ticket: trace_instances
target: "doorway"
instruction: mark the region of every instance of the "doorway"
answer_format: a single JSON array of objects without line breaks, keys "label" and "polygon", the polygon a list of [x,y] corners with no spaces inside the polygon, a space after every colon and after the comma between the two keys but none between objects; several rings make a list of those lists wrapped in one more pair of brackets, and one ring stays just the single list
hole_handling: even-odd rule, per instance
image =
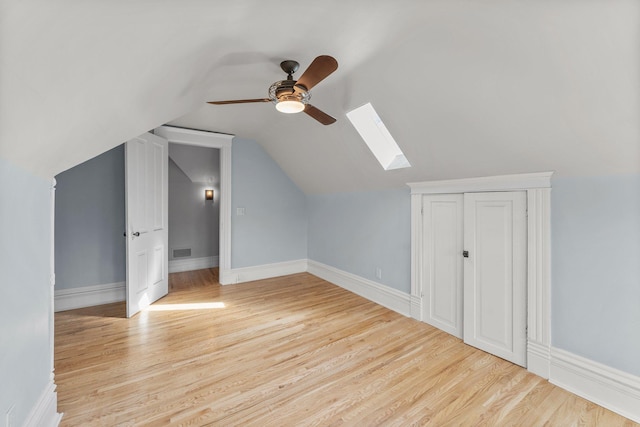
[{"label": "doorway", "polygon": [[[127,273],[126,287],[127,305],[127,317],[131,316],[168,293],[168,260],[178,254],[187,253],[193,262],[191,247],[169,250],[168,231],[169,143],[175,143],[174,156],[195,182],[198,187],[201,180],[212,187],[214,179],[219,181],[221,218],[219,224],[221,239],[220,263],[221,283],[228,259],[226,251],[230,247],[224,217],[230,197],[229,177],[225,174],[230,172],[230,136],[226,134],[223,142],[216,141],[217,134],[164,126],[154,130],[154,134],[146,133],[126,143],[126,181]],[[202,159],[194,158],[191,150],[185,150],[181,146],[195,146],[201,149],[218,149],[209,159],[201,153]],[[197,212],[204,216],[207,212],[207,204],[200,211],[190,202],[192,198],[187,194],[189,201],[181,210],[182,216]],[[219,172],[215,178],[210,170],[213,157],[221,158]],[[203,194],[204,201],[213,201],[215,189],[205,187]],[[149,241],[147,235],[162,235],[161,241]],[[212,244],[205,238],[196,240],[212,249]],[[186,192],[191,193],[193,189],[190,185]],[[184,228],[191,230],[194,224]],[[195,239],[188,243],[193,246]],[[189,269],[199,268],[192,265]]]},{"label": "doorway", "polygon": [[[231,267],[231,149],[233,135],[168,126],[162,126],[154,130],[154,134],[166,139],[173,146],[186,146],[208,148],[213,148],[219,150],[219,195],[214,194],[214,203],[218,203],[219,215],[219,224],[218,228],[219,246],[218,262],[219,266],[219,280],[222,285],[232,283],[229,274]],[[202,200],[205,198],[203,187]]]},{"label": "doorway", "polygon": [[[58,277],[55,293],[55,311],[59,311],[123,301],[127,295],[126,282],[125,225],[125,144],[113,149],[58,175],[55,209],[55,271]],[[232,283],[228,278],[231,262],[231,145],[232,135],[163,126],[155,130],[155,134],[173,143],[218,149],[220,156],[220,192],[213,197],[220,208],[219,239],[220,284]],[[164,255],[166,264],[169,253],[165,250]]]},{"label": "doorway", "polygon": [[170,143],[168,165],[168,219],[169,273],[197,270],[219,266],[220,194],[220,149],[185,145]]}]

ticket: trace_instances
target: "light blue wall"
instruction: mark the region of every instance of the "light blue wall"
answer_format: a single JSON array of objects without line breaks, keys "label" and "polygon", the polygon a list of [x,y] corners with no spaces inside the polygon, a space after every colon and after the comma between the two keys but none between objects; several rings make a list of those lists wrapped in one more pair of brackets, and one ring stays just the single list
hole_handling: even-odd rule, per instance
[{"label": "light blue wall", "polygon": [[[175,147],[189,154],[179,160],[182,166],[194,156],[210,160],[208,164],[209,168],[207,173],[212,179],[212,183],[200,182],[193,182],[173,159],[169,158],[168,174],[169,178],[168,187],[169,194],[168,199],[168,241],[170,249],[169,260],[173,260],[173,249],[191,248],[191,257],[183,257],[179,259],[210,257],[219,255],[220,170],[219,149],[183,145]],[[206,201],[204,197],[204,189],[214,189],[214,201]],[[174,147],[170,144],[170,156]]]},{"label": "light blue wall", "polygon": [[640,176],[617,176],[613,177],[561,178],[553,179],[552,200],[552,342],[554,346],[621,370],[640,376]]},{"label": "light blue wall", "polygon": [[56,232],[55,247],[56,289],[62,289],[101,284],[124,282],[126,271],[126,242],[123,234],[125,230],[125,197],[124,144],[57,175],[55,226]]},{"label": "light blue wall", "polygon": [[0,158],[0,295],[0,414],[3,423],[8,408],[14,404],[14,426],[22,425],[47,385],[51,374],[50,321],[52,295],[49,280],[50,275],[51,227],[51,181],[33,175]]},{"label": "light blue wall", "polygon": [[[391,287],[410,294],[410,189],[403,189],[371,192],[343,193],[324,195],[312,195],[308,196],[309,210],[309,259],[320,262]],[[377,279],[375,274],[378,267],[382,269],[381,279]]]},{"label": "light blue wall", "polygon": [[[307,258],[307,200],[305,195],[289,178],[259,144],[253,141],[234,137],[232,148],[232,247],[231,261],[232,268],[253,266]],[[245,208],[245,216],[235,215],[238,207]]]}]

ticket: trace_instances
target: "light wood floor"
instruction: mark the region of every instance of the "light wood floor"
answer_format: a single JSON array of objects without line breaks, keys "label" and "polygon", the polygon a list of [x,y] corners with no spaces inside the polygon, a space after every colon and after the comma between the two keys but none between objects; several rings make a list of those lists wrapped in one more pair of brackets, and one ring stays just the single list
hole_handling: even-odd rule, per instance
[{"label": "light wood floor", "polygon": [[[463,344],[459,340],[424,323],[409,319],[308,274],[221,287],[217,282],[216,269],[170,275],[170,294],[155,305],[159,311],[146,311],[126,320],[124,303],[56,313],[55,380],[58,386],[59,411],[64,412],[62,426],[186,425],[257,426],[348,425],[368,426],[447,425],[477,425],[560,426],[577,425],[632,426],[636,424],[559,388],[517,366]],[[171,306],[171,304],[210,303],[205,307]]]}]

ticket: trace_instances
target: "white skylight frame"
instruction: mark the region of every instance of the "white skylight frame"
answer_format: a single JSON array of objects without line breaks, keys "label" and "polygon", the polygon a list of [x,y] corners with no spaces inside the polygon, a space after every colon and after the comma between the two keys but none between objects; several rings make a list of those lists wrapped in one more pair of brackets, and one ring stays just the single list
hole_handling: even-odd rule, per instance
[{"label": "white skylight frame", "polygon": [[412,167],[411,166],[404,154],[376,112],[370,102],[349,112],[346,115],[376,158],[385,170],[389,170]]}]

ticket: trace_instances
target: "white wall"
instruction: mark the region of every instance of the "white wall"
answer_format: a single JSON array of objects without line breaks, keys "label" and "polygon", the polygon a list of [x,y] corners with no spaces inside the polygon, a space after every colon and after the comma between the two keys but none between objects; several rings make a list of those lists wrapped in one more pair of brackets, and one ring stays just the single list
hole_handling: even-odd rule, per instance
[{"label": "white wall", "polygon": [[23,424],[50,383],[52,368],[51,337],[52,326],[50,321],[52,293],[50,282],[50,256],[52,232],[50,221],[51,181],[31,174],[0,158],[0,269],[2,277],[0,287],[0,415],[3,422],[6,413],[13,405],[13,425],[18,426]]}]

